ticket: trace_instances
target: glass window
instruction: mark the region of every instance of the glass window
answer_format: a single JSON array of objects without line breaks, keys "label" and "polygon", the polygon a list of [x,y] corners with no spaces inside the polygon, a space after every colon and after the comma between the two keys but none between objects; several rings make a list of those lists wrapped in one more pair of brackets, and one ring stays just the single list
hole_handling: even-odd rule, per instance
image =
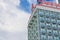
[{"label": "glass window", "polygon": [[47,23],[46,23],[46,25],[51,25]]},{"label": "glass window", "polygon": [[51,19],[51,22],[54,24],[56,24],[56,20],[55,19]]},{"label": "glass window", "polygon": [[57,17],[58,20],[60,20],[60,12]]},{"label": "glass window", "polygon": [[50,16],[52,19],[56,18],[56,14],[54,12],[50,12]]},{"label": "glass window", "polygon": [[[40,26],[43,30],[45,27],[45,23],[40,23]],[[39,27],[39,29],[40,29],[40,28]]]},{"label": "glass window", "polygon": [[31,28],[31,26],[27,26],[30,28]]},{"label": "glass window", "polygon": [[49,18],[45,18],[46,23],[50,23],[50,19]]},{"label": "glass window", "polygon": [[45,13],[46,18],[49,18],[50,16],[48,12],[46,15]]},{"label": "glass window", "polygon": [[45,10],[45,14],[46,18],[49,18],[50,17],[49,12],[48,10]]},{"label": "glass window", "polygon": [[40,22],[44,22],[46,20],[42,17],[40,17]]},{"label": "glass window", "polygon": [[34,23],[30,21],[29,25],[32,25]]},{"label": "glass window", "polygon": [[46,36],[45,35],[41,35],[41,40],[46,40]]},{"label": "glass window", "polygon": [[43,12],[39,12],[40,17],[43,17],[44,15],[44,13]]},{"label": "glass window", "polygon": [[53,37],[52,36],[48,36],[48,40],[53,40]]},{"label": "glass window", "polygon": [[60,30],[60,25],[58,25],[58,29]]},{"label": "glass window", "polygon": [[43,12],[45,10],[41,9],[40,8],[40,12]]},{"label": "glass window", "polygon": [[51,36],[52,34],[52,30],[47,30],[48,35]]},{"label": "glass window", "polygon": [[51,29],[51,25],[46,25],[48,29]]},{"label": "glass window", "polygon": [[53,24],[52,23],[52,28],[55,30],[57,30],[57,26]]},{"label": "glass window", "polygon": [[60,40],[59,37],[54,37],[54,40]]},{"label": "glass window", "polygon": [[59,32],[59,37],[60,35],[60,30]]},{"label": "glass window", "polygon": [[45,29],[41,29],[41,34],[45,35],[46,31]]},{"label": "glass window", "polygon": [[34,15],[33,18],[37,18],[38,17]]},{"label": "glass window", "polygon": [[33,22],[34,22],[34,20],[30,20]]},{"label": "glass window", "polygon": [[40,25],[41,28],[45,28],[45,24],[43,23],[41,24]]},{"label": "glass window", "polygon": [[56,38],[58,35],[58,31],[53,30],[53,33]]},{"label": "glass window", "polygon": [[38,37],[34,36],[34,40],[35,39]]},{"label": "glass window", "polygon": [[57,20],[57,22],[60,26],[60,20]]},{"label": "glass window", "polygon": [[38,31],[36,34],[38,38]]}]

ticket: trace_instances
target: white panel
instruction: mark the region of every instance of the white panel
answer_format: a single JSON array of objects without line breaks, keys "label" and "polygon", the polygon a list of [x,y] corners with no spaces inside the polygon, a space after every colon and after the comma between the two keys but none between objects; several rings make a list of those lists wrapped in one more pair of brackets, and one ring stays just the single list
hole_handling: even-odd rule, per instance
[{"label": "white panel", "polygon": [[41,9],[47,10],[51,11],[60,12],[60,10],[58,9],[51,8],[43,6],[36,6],[36,8]]}]

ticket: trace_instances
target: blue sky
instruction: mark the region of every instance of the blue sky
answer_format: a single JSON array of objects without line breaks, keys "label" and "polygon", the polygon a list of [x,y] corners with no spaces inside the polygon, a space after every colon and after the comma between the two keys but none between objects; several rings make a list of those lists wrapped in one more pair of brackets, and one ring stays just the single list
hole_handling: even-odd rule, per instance
[{"label": "blue sky", "polygon": [[32,3],[36,4],[36,0],[31,1],[33,0],[0,0],[0,40],[27,40],[27,27],[29,18],[31,14],[31,5]]},{"label": "blue sky", "polygon": [[30,5],[30,3],[26,0],[20,0],[20,9],[21,9],[27,12],[31,12]]}]

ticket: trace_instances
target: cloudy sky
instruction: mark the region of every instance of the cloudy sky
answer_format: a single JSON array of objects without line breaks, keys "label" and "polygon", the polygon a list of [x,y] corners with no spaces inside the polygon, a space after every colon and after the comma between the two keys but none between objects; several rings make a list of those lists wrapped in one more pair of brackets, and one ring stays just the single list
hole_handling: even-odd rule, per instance
[{"label": "cloudy sky", "polygon": [[31,14],[31,4],[34,3],[36,4],[36,0],[0,0],[0,40],[27,40],[27,25],[29,18]]}]

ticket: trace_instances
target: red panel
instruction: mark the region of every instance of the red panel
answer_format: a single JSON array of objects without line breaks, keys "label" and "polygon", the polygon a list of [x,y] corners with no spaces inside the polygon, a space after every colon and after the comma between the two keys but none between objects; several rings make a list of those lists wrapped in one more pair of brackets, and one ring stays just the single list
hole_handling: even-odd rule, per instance
[{"label": "red panel", "polygon": [[49,2],[43,2],[43,4],[50,5],[54,4],[53,3]]},{"label": "red panel", "polygon": [[57,6],[60,6],[60,4],[57,4]]},{"label": "red panel", "polygon": [[34,10],[35,6],[36,5],[32,4],[32,13]]},{"label": "red panel", "polygon": [[33,3],[32,5],[32,9],[35,7]]},{"label": "red panel", "polygon": [[55,5],[57,6],[57,9],[60,9],[60,4]]},{"label": "red panel", "polygon": [[60,10],[60,4],[48,2],[42,2],[42,4],[38,4],[38,6],[43,6],[51,8],[58,9]]}]

